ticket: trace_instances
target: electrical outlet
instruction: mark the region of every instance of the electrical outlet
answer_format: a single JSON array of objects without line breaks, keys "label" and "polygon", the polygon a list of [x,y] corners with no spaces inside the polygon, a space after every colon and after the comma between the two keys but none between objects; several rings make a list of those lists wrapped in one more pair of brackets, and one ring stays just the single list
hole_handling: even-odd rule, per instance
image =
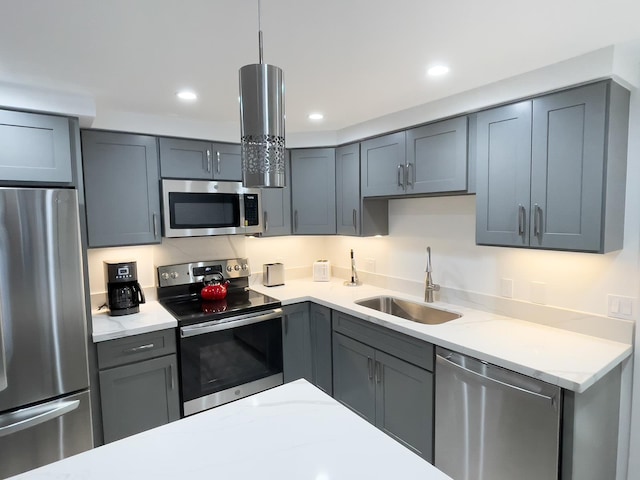
[{"label": "electrical outlet", "polygon": [[532,281],[530,285],[530,298],[531,302],[539,304],[546,304],[546,283],[544,282]]},{"label": "electrical outlet", "polygon": [[608,297],[608,316],[615,318],[633,320],[634,304],[636,299],[632,297],[627,297],[609,294]]},{"label": "electrical outlet", "polygon": [[376,262],[374,258],[365,258],[364,266],[364,270],[371,273],[374,273],[375,271]]},{"label": "electrical outlet", "polygon": [[509,298],[513,298],[513,279],[503,278],[500,281],[500,295],[503,297]]}]

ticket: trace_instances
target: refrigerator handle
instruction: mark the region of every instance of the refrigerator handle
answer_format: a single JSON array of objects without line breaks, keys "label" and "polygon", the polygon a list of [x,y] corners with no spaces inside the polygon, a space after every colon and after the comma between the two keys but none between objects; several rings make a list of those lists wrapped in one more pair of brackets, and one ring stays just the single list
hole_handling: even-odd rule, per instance
[{"label": "refrigerator handle", "polygon": [[45,407],[39,406],[32,407],[8,414],[0,415],[0,424],[7,424],[4,426],[0,427],[0,438],[14,433],[28,429],[45,422],[59,417],[78,408],[80,400],[73,400],[56,403],[52,406]]},{"label": "refrigerator handle", "polygon": [[2,311],[2,303],[0,303],[0,392],[4,390],[8,387],[8,383],[6,367],[5,349],[4,344],[3,329],[2,322],[3,324]]}]

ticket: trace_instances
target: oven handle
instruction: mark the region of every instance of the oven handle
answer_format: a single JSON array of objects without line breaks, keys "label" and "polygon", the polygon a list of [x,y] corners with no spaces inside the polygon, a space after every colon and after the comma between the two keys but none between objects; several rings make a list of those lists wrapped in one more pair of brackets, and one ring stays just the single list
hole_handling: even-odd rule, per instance
[{"label": "oven handle", "polygon": [[222,321],[213,321],[179,328],[181,338],[185,338],[212,332],[220,331],[252,324],[281,317],[283,311],[280,307],[264,313],[263,312],[231,317]]}]

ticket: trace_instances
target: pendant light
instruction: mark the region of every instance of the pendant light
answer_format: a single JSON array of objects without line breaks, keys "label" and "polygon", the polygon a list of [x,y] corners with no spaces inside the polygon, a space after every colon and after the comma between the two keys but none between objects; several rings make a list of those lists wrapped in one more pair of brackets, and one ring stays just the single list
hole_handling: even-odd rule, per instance
[{"label": "pendant light", "polygon": [[240,96],[241,137],[242,177],[244,187],[285,187],[285,125],[283,72],[280,68],[263,63],[263,51],[262,32],[260,26],[260,0],[258,0],[258,29],[259,63],[243,66],[239,71]]}]

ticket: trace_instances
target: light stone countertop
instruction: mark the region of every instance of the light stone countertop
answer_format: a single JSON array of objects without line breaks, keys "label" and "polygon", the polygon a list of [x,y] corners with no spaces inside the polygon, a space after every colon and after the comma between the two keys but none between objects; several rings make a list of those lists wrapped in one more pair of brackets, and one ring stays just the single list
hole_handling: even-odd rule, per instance
[{"label": "light stone countertop", "polygon": [[314,282],[310,279],[286,280],[286,285],[274,287],[253,284],[250,288],[278,299],[285,305],[311,301],[391,329],[526,375],[579,393],[583,392],[628,357],[632,351],[632,345],[612,341],[465,307],[435,301],[431,306],[460,313],[463,317],[438,325],[424,325],[357,305],[354,301],[380,295],[389,295],[423,303],[423,298],[364,284],[357,287],[344,286],[342,280],[333,280],[329,282]]},{"label": "light stone countertop", "polygon": [[379,480],[397,479],[410,480],[452,480],[432,465],[306,381],[298,380],[118,441],[11,478],[20,479],[112,480],[117,479],[169,479],[302,480],[352,480],[356,479]]},{"label": "light stone countertop", "polygon": [[92,338],[94,343],[150,332],[177,327],[177,320],[155,300],[149,300],[145,303],[140,305],[140,313],[118,316],[110,316],[107,309],[99,311],[92,311],[92,321],[93,329]]}]

